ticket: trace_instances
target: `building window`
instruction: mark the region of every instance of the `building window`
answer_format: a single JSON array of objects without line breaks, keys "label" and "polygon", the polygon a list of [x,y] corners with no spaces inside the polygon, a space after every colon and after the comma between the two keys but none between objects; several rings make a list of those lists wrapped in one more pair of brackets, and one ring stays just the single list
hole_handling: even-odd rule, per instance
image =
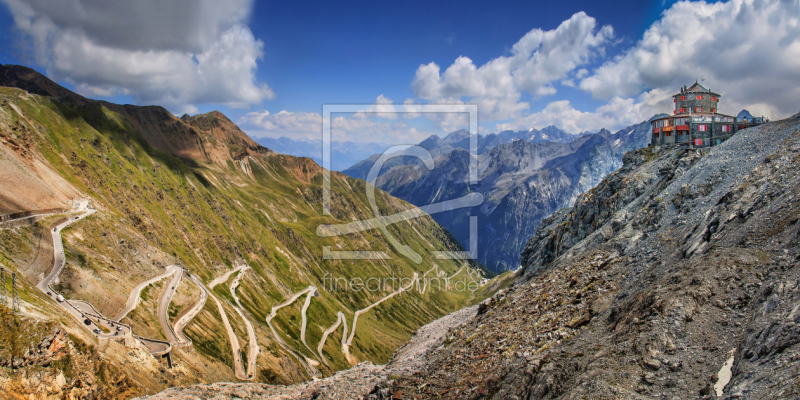
[{"label": "building window", "polygon": [[722,132],[730,132],[730,125],[722,125]]},{"label": "building window", "polygon": [[695,112],[702,112],[702,108],[700,107],[696,107],[695,110]]},{"label": "building window", "polygon": [[674,98],[674,103],[677,103],[677,98]]},{"label": "building window", "polygon": [[698,125],[698,131],[707,131],[707,125],[703,124],[699,124],[701,125]]},{"label": "building window", "polygon": [[681,100],[684,101],[685,100],[685,96],[681,96]]},{"label": "building window", "polygon": [[697,100],[701,100],[703,99],[703,95],[698,95],[697,98]]},{"label": "building window", "polygon": [[715,113],[716,111],[715,107],[714,109],[713,107],[711,110],[712,113]]}]

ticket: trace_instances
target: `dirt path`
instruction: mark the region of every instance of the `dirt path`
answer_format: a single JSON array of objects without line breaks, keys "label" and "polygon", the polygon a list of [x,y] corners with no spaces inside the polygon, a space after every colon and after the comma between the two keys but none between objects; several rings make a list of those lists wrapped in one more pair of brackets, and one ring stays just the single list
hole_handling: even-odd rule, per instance
[{"label": "dirt path", "polygon": [[327,360],[323,354],[323,348],[328,336],[337,329],[342,322],[344,322],[343,326],[344,330],[342,338],[342,345],[345,346],[345,340],[347,336],[347,323],[346,318],[343,312],[339,311],[338,313],[336,322],[324,331],[320,341],[317,347],[317,352],[319,355],[321,360],[327,365],[329,365]]},{"label": "dirt path", "polygon": [[201,298],[193,305],[191,309],[176,322],[175,321],[174,330],[178,340],[178,345],[187,345],[193,343],[183,332],[184,327],[202,310],[207,300],[208,294],[202,284],[192,275],[190,275],[191,279],[201,290]]},{"label": "dirt path", "polygon": [[136,286],[130,294],[125,307],[112,319],[116,321],[120,321],[130,312],[138,306],[141,292],[144,288],[175,273],[175,270],[181,268],[175,265],[171,265],[166,267],[166,271],[165,273],[152,278]]},{"label": "dirt path", "polygon": [[301,296],[309,292],[316,292],[317,288],[314,286],[309,286],[309,287],[292,295],[292,297],[279,305],[272,307],[270,315],[266,316],[266,321],[276,342],[288,352],[292,354],[301,364],[312,377],[316,378],[322,375],[315,367],[312,362],[316,362],[300,354],[285,343],[275,329],[271,322],[272,320],[280,309],[293,303]]},{"label": "dirt path", "polygon": [[230,292],[237,306],[234,308],[245,323],[246,325],[249,340],[248,353],[247,375],[250,380],[255,378],[256,359],[260,351],[255,333],[254,327],[249,319],[243,313],[243,308],[237,295],[236,294],[236,289],[239,285],[241,276],[250,268],[246,266],[241,268],[239,273],[230,286]]}]

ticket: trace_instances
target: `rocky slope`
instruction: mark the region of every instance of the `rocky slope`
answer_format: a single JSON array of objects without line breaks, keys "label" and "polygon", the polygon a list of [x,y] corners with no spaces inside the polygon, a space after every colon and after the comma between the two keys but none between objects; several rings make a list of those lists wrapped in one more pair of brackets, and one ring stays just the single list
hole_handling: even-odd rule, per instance
[{"label": "rocky slope", "polygon": [[112,399],[128,397],[136,392],[133,380],[117,368],[101,358],[96,349],[89,347],[84,341],[71,335],[56,323],[37,320],[17,315],[3,305],[0,305],[0,397],[10,400],[36,398]]},{"label": "rocky slope", "polygon": [[[39,216],[11,229],[0,228],[0,262],[6,269],[18,273],[23,314],[55,322],[87,335],[83,340],[137,383],[132,391],[143,395],[174,385],[235,380],[232,336],[237,339],[245,356],[257,344],[254,381],[287,384],[310,379],[315,368],[323,376],[348,367],[355,360],[382,363],[423,324],[478,300],[482,293],[408,290],[399,293],[361,315],[353,333],[355,314],[398,290],[389,286],[357,291],[331,287],[330,278],[411,277],[431,271],[464,279],[481,266],[434,258],[432,251],[461,249],[447,232],[427,216],[388,226],[388,231],[423,257],[419,264],[396,253],[391,242],[377,230],[330,237],[319,237],[318,228],[324,224],[342,224],[373,217],[363,183],[335,172],[331,176],[331,216],[322,215],[322,169],[310,159],[277,154],[255,143],[220,112],[176,118],[160,107],[124,106],[82,98],[23,66],[0,66],[0,86],[0,148],[9,156],[0,158],[0,178],[13,174],[15,181],[2,181],[0,216],[41,208],[58,208],[62,214]],[[66,263],[53,287],[68,299],[87,301],[105,316],[114,316],[124,309],[129,295],[138,284],[164,274],[168,265],[180,264],[192,275],[181,275],[173,305],[167,307],[171,325],[200,299],[201,288],[240,265],[250,266],[240,274],[230,274],[211,290],[207,300],[183,330],[193,345],[173,348],[174,369],[154,369],[118,348],[120,343],[99,340],[34,287],[53,265],[53,228],[73,215],[64,215],[77,199],[89,199],[98,212],[61,231]],[[168,287],[166,279],[142,289],[137,307],[120,322],[131,325],[134,333],[154,338],[166,338],[155,311]],[[391,256],[381,260],[349,260],[324,257],[322,245],[337,250],[382,250]],[[391,214],[412,208],[409,204],[378,190],[376,201],[382,213]],[[271,309],[311,286],[318,290],[282,308],[266,323]],[[347,325],[350,344],[343,347],[344,323],[324,337],[324,332],[342,318]],[[147,356],[156,365],[166,361]]]},{"label": "rocky slope", "polygon": [[182,158],[205,162],[225,163],[245,154],[257,154],[270,151],[256,143],[218,111],[210,113],[201,118],[185,115],[183,119],[178,119],[161,106],[145,106],[123,105],[89,99],[68,90],[29,68],[17,65],[0,65],[0,86],[20,88],[29,93],[57,99],[68,117],[79,116],[89,124],[101,129],[114,130],[120,133],[129,135],[135,132],[136,136],[127,139],[143,139],[148,145],[165,152]]},{"label": "rocky slope", "polygon": [[472,209],[451,211],[433,215],[434,219],[448,229],[464,247],[468,247],[469,216],[478,216],[478,261],[497,272],[519,267],[519,255],[541,220],[560,208],[570,206],[580,194],[593,187],[604,177],[622,165],[622,156],[626,151],[645,146],[649,133],[650,123],[644,122],[614,133],[605,130],[566,142],[538,140],[527,132],[523,139],[509,136],[512,141],[497,145],[478,155],[478,186],[469,187],[466,180],[469,163],[469,153],[461,147],[435,155],[435,169],[429,170],[419,162],[398,162],[389,166],[376,182],[377,186],[395,196],[420,206],[458,198],[472,192],[481,193],[484,197],[483,204]]},{"label": "rocky slope", "polygon": [[[443,138],[436,135],[432,135],[416,145],[418,145],[428,151],[433,158],[449,153],[457,149],[465,150],[469,149],[469,132],[465,130],[461,130],[452,132]],[[356,179],[366,179],[373,165],[384,152],[373,154],[373,155],[354,164],[348,168],[341,172]],[[421,161],[416,157],[404,156],[401,155],[390,159],[383,165],[380,174],[382,175],[394,167],[410,165],[422,165]],[[382,150],[385,151],[391,146],[387,146]],[[398,154],[402,154],[401,150]]]},{"label": "rocky slope", "polygon": [[525,249],[525,276],[506,292],[494,296],[473,320],[451,333],[443,346],[427,356],[425,368],[378,385],[370,398],[388,398],[401,391],[403,398],[717,398],[798,398],[797,372],[800,367],[800,332],[797,328],[800,299],[800,241],[800,200],[795,189],[800,183],[800,113],[793,118],[742,131],[720,146],[702,151],[649,148],[627,154],[624,167],[578,199],[575,205],[546,219]]}]

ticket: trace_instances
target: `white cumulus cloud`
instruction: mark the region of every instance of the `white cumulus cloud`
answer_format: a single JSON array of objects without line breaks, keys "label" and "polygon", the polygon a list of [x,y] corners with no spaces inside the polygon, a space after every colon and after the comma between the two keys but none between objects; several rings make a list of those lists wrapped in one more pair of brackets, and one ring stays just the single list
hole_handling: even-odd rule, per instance
[{"label": "white cumulus cloud", "polygon": [[[431,132],[424,132],[409,126],[401,120],[387,122],[370,118],[364,111],[345,116],[333,116],[331,123],[331,133],[333,140],[342,141],[357,141],[367,143],[414,144],[430,136]],[[250,135],[256,137],[287,137],[294,139],[321,140],[322,134],[322,116],[317,113],[280,111],[274,115],[264,110],[247,113],[238,120],[237,124]]]},{"label": "white cumulus cloud", "polygon": [[71,80],[78,90],[87,95],[109,95],[121,93],[130,95],[140,104],[157,104],[165,106],[174,112],[194,112],[198,104],[216,103],[237,107],[256,104],[276,96],[266,84],[258,82],[254,75],[258,60],[263,56],[263,43],[255,38],[245,23],[251,5],[249,0],[219,2],[210,0],[183,0],[167,2],[156,0],[118,1],[100,3],[88,0],[2,0],[7,3],[18,28],[31,37],[37,62],[45,67],[52,78]]},{"label": "white cumulus cloud", "polygon": [[636,98],[624,98],[617,96],[613,97],[609,102],[592,111],[581,111],[574,108],[568,99],[551,102],[542,110],[517,119],[512,122],[497,124],[495,128],[497,132],[508,130],[526,130],[532,128],[540,129],[552,125],[571,133],[580,133],[586,131],[598,131],[604,127],[612,132],[648,119],[654,115],[668,109],[671,104],[670,92],[657,89],[640,95]]},{"label": "white cumulus cloud", "polygon": [[613,30],[609,25],[598,29],[596,20],[580,11],[551,31],[533,29],[514,44],[508,56],[500,56],[479,67],[468,57],[460,56],[443,73],[440,66],[433,62],[419,66],[412,84],[416,96],[433,101],[444,98],[469,98],[480,105],[481,116],[486,119],[504,119],[517,116],[522,111],[528,109],[528,104],[520,101],[521,92],[527,92],[536,97],[557,93],[551,82],[566,79],[569,73],[588,62],[594,54],[602,54],[605,45],[613,36]]},{"label": "white cumulus cloud", "polygon": [[676,92],[681,86],[692,84],[697,79],[706,78],[704,85],[721,94],[720,111],[734,114],[746,107],[755,114],[769,115],[775,118],[788,116],[798,111],[797,101],[800,97],[800,35],[800,2],[793,0],[731,0],[717,3],[695,2],[678,2],[663,12],[662,18],[651,26],[634,46],[622,55],[607,62],[582,80],[579,86],[597,98],[609,98],[615,96],[635,96],[644,91],[656,88]]}]

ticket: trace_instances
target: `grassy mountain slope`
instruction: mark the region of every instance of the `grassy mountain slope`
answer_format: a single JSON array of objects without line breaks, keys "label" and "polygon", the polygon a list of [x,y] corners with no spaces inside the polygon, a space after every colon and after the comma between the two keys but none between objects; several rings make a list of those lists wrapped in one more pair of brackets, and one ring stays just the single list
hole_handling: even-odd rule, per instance
[{"label": "grassy mountain slope", "polygon": [[[320,289],[320,296],[312,298],[306,340],[315,349],[323,330],[335,323],[338,310],[343,312],[351,326],[354,312],[371,304],[394,290],[386,286],[375,292],[331,291],[323,284],[322,277],[410,277],[416,272],[422,275],[436,264],[450,276],[463,266],[460,261],[434,260],[431,250],[462,250],[449,233],[427,216],[392,225],[387,229],[400,241],[424,256],[418,265],[398,254],[378,230],[327,238],[316,236],[318,225],[372,218],[363,182],[332,172],[332,216],[322,216],[322,169],[311,160],[276,154],[256,144],[219,112],[179,119],[159,107],[122,106],[83,98],[22,67],[0,67],[0,84],[25,88],[0,87],[0,131],[3,148],[47,168],[47,173],[26,169],[44,183],[59,182],[65,189],[57,201],[66,206],[78,196],[90,198],[99,212],[63,232],[67,263],[57,288],[68,298],[88,300],[105,315],[112,316],[121,310],[131,290],[139,283],[164,272],[165,265],[180,263],[205,284],[232,268],[237,259],[249,265],[237,290],[246,316],[254,325],[262,352],[258,357],[257,380],[265,382],[291,382],[310,378],[293,357],[277,346],[264,322],[272,307],[312,284]],[[429,291],[423,294],[410,290],[385,302],[361,316],[350,352],[359,360],[385,361],[419,326],[475,300],[470,292]],[[194,351],[176,350],[182,382],[232,380],[230,346],[215,303],[210,300],[185,330],[194,343]],[[53,315],[54,306],[30,288],[52,263],[52,247],[47,251],[50,224],[26,236],[6,229],[0,237],[0,262],[24,274],[23,301]],[[308,359],[319,358],[299,342],[300,311],[303,297],[290,307],[282,308],[273,322],[284,341]],[[128,317],[136,333],[157,335],[158,325],[151,303],[160,295],[160,285],[151,285],[137,309]],[[233,308],[229,286],[232,279],[214,288],[246,353],[248,341],[244,323]],[[344,250],[383,250],[393,257],[385,260],[324,260],[322,245]],[[327,341],[323,351],[331,367],[319,364],[324,374],[350,366],[335,341],[341,339],[341,327]],[[377,190],[377,203],[384,216],[407,209],[412,206]],[[4,186],[2,198],[21,189]],[[25,146],[15,148],[8,144],[24,140]],[[179,285],[193,285],[185,278]]]}]

